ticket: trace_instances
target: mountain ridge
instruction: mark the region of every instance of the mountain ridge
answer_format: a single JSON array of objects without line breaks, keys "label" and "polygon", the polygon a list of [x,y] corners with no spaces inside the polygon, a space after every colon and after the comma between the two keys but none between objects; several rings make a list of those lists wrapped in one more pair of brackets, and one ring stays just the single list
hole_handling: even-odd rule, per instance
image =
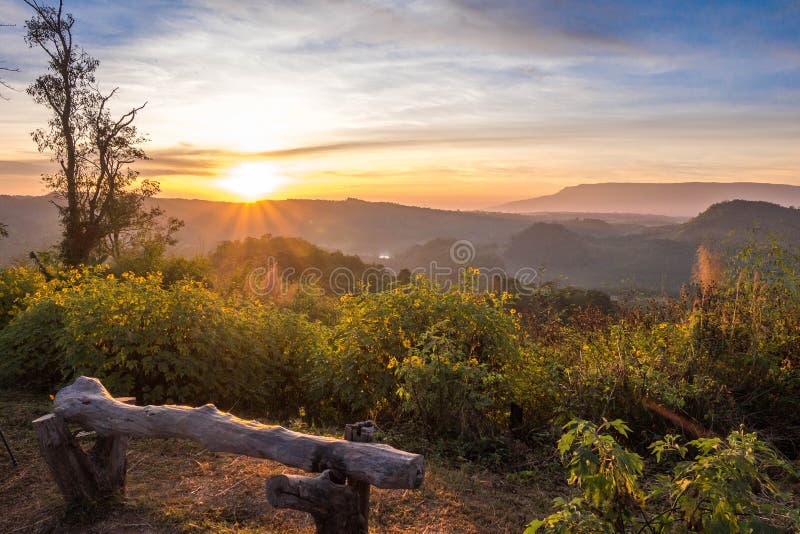
[{"label": "mountain ridge", "polygon": [[592,184],[582,184],[566,187],[554,194],[514,201],[491,207],[495,210],[510,213],[531,213],[551,211],[576,211],[580,212],[656,214],[674,216],[694,217],[715,203],[733,200],[765,201],[784,206],[800,206],[800,186],[754,182],[644,182],[632,183],[608,182]]},{"label": "mountain ridge", "polygon": [[[168,215],[180,218],[187,222],[172,253],[185,256],[210,253],[220,242],[265,235],[301,238],[326,249],[360,256],[365,262],[378,261],[397,269],[451,263],[451,248],[456,240],[469,240],[475,249],[470,261],[475,267],[516,269],[534,267],[546,279],[559,279],[568,284],[613,290],[634,286],[642,289],[676,291],[689,279],[696,249],[702,243],[728,247],[752,239],[764,241],[776,236],[793,246],[800,246],[800,210],[765,202],[736,200],[713,204],[700,215],[680,224],[664,216],[621,216],[617,214],[582,216],[574,213],[541,215],[451,211],[349,199],[341,201],[300,199],[246,204],[201,200],[155,199]],[[0,241],[0,264],[24,258],[30,250],[41,250],[58,242],[61,230],[50,197],[15,197],[0,194],[0,220],[8,224],[10,237]]]},{"label": "mountain ridge", "polygon": [[[221,241],[261,236],[265,234],[300,237],[323,247],[373,259],[386,253],[393,254],[436,237],[453,236],[478,242],[501,240],[536,221],[564,220],[588,215],[594,218],[600,214],[549,214],[529,215],[479,211],[458,211],[412,206],[389,202],[372,202],[351,198],[344,200],[297,199],[259,201],[251,203],[195,199],[165,198],[150,199],[149,205],[158,205],[170,216],[183,220],[186,226],[177,234],[178,244],[174,253],[190,256],[210,252]],[[44,250],[59,241],[61,233],[56,210],[51,202],[53,194],[39,196],[0,195],[0,221],[8,225],[9,237],[0,241],[0,264],[26,257],[30,250]],[[608,215],[608,221],[623,223],[634,229],[643,226],[657,226],[679,221],[660,216],[643,216],[632,214]]]}]

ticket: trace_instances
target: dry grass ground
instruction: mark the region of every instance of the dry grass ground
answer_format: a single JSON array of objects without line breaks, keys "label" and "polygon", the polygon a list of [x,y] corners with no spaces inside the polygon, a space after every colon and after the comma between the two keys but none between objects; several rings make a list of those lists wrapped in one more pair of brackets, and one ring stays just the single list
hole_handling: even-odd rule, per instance
[{"label": "dry grass ground", "polygon": [[[128,457],[128,485],[124,501],[112,507],[100,517],[89,519],[74,513],[66,515],[63,501],[39,455],[31,420],[50,411],[47,399],[0,393],[0,423],[18,458],[19,466],[14,469],[5,451],[0,451],[0,532],[91,532],[95,533],[186,532],[315,532],[310,516],[299,512],[272,509],[265,499],[265,481],[273,474],[297,472],[274,462],[206,451],[191,443],[171,440],[132,440]],[[546,472],[522,483],[468,464],[459,468],[448,467],[430,460],[426,479],[420,491],[372,490],[370,523],[372,532],[520,532],[531,519],[546,514],[554,497],[564,490],[558,471]]]}]

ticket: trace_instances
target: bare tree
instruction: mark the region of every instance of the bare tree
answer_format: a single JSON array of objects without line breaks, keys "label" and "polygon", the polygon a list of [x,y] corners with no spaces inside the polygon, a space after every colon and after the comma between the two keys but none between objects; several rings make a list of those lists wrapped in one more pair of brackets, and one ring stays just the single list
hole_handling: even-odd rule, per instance
[{"label": "bare tree", "polygon": [[95,74],[99,62],[73,43],[72,29],[75,21],[72,15],[64,12],[62,1],[55,7],[47,6],[36,0],[24,0],[34,10],[34,17],[26,22],[26,41],[30,47],[39,47],[49,56],[49,69],[27,89],[36,102],[48,108],[53,114],[46,128],[36,130],[31,134],[40,151],[52,153],[59,166],[58,173],[42,176],[46,185],[61,195],[66,203],[57,204],[64,228],[64,236],[61,246],[61,257],[68,264],[75,265],[100,259],[105,255],[119,253],[120,236],[139,231],[139,227],[149,224],[152,229],[161,213],[157,208],[146,212],[143,203],[159,191],[158,182],[144,180],[137,185],[139,174],[128,165],[148,157],[139,145],[147,139],[139,134],[133,123],[144,105],[133,108],[118,118],[113,118],[108,105],[118,89],[104,95],[96,85]]}]

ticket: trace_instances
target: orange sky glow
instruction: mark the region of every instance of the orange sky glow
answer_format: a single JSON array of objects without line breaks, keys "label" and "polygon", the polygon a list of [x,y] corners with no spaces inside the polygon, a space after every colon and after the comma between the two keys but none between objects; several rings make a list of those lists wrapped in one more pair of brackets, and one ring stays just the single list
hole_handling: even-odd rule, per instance
[{"label": "orange sky glow", "polygon": [[[636,10],[624,7],[582,7],[579,19],[568,4],[549,11],[534,3],[507,4],[358,2],[236,3],[210,1],[187,5],[146,0],[147,9],[95,0],[76,0],[66,5],[76,15],[76,40],[102,63],[97,76],[103,89],[120,88],[114,112],[148,101],[136,124],[150,138],[145,147],[151,159],[134,165],[143,175],[161,181],[161,196],[246,201],[268,198],[359,198],[455,209],[485,209],[503,202],[552,193],[568,185],[599,182],[749,181],[800,184],[800,54],[791,21],[800,19],[800,8],[787,4],[785,15],[762,20],[745,5],[716,9],[714,26],[704,17],[683,16],[667,4],[637,5],[661,26],[642,31]],[[40,51],[27,49],[21,36],[27,13],[22,2],[0,0],[0,21],[17,25],[0,31],[1,64],[20,68],[3,76],[17,91],[3,94],[10,100],[0,102],[0,194],[45,194],[40,176],[56,167],[37,151],[28,133],[47,122],[47,113],[30,101],[23,89],[46,68]],[[733,36],[723,28],[743,19],[752,23]],[[572,26],[585,19],[587,28]]]}]

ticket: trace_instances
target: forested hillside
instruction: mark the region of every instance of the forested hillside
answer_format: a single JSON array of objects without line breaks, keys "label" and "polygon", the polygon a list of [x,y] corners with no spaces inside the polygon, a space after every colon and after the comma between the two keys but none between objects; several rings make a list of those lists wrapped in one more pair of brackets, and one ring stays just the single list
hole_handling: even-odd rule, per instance
[{"label": "forested hillside", "polygon": [[[438,210],[388,203],[367,202],[355,199],[342,201],[302,200],[264,201],[251,203],[159,198],[146,201],[146,207],[158,206],[171,216],[184,221],[185,225],[176,235],[178,240],[174,253],[186,256],[210,253],[220,242],[267,234],[302,238],[324,247],[362,256],[368,261],[381,255],[395,256],[412,246],[437,238],[469,239],[477,243],[506,241],[510,235],[537,221],[564,221],[566,225],[593,215],[572,213],[549,213],[525,216],[509,214]],[[59,242],[60,232],[53,197],[20,197],[0,195],[0,214],[9,231],[9,238],[0,244],[0,263],[26,257],[30,250],[39,250]],[[601,216],[610,223],[613,231],[634,233],[650,227],[679,222],[671,217],[607,214]],[[585,228],[589,223],[577,223]]]},{"label": "forested hillside", "polygon": [[[82,374],[98,377],[118,395],[133,394],[139,403],[214,403],[264,420],[335,426],[369,417],[378,421],[390,442],[452,462],[478,465],[520,484],[553,461],[551,452],[557,446],[574,489],[561,488],[575,499],[557,502],[558,513],[531,507],[525,521],[543,517],[544,525],[573,529],[617,525],[638,529],[659,519],[658,533],[686,527],[730,530],[733,525],[794,529],[800,525],[796,496],[790,491],[800,444],[799,392],[800,302],[797,252],[766,243],[753,243],[739,253],[724,256],[702,247],[681,298],[614,303],[603,294],[547,285],[514,294],[482,291],[475,283],[480,271],[469,267],[457,288],[445,289],[426,279],[390,280],[381,288],[360,287],[344,294],[289,279],[289,292],[253,295],[230,267],[273,255],[285,266],[364,269],[359,259],[325,252],[305,242],[278,237],[223,244],[206,263],[163,261],[172,266],[170,279],[142,263],[142,272],[119,272],[105,265],[68,269],[48,264],[51,281],[31,267],[0,270],[0,387],[44,396]],[[555,228],[550,246],[565,239],[564,229]]]}]

